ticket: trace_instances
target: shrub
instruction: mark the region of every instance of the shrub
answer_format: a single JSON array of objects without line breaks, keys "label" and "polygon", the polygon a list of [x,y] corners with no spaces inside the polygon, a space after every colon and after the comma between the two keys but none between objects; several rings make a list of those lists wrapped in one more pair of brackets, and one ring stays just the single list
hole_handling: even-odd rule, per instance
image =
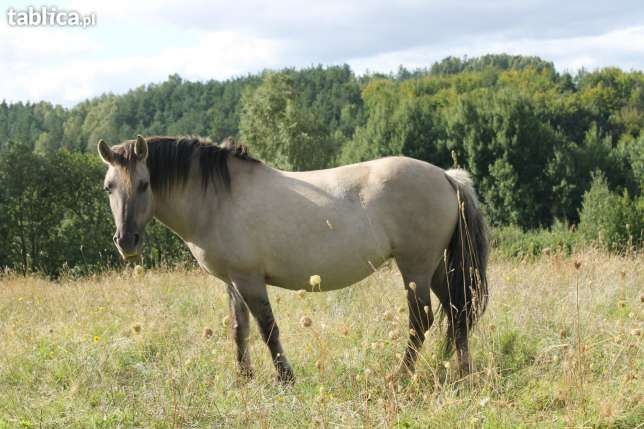
[{"label": "shrub", "polygon": [[584,195],[580,217],[580,233],[584,240],[612,251],[624,251],[634,247],[642,247],[644,235],[644,197],[632,199],[626,190],[621,196],[609,190],[605,176],[600,173],[594,175],[591,187]]},{"label": "shrub", "polygon": [[537,257],[545,253],[558,253],[566,255],[570,255],[574,249],[578,244],[578,235],[573,228],[564,222],[556,221],[554,225],[549,229],[544,229],[524,231],[518,226],[510,226],[492,229],[491,238],[491,242],[496,254],[505,257],[509,257],[530,258]]}]

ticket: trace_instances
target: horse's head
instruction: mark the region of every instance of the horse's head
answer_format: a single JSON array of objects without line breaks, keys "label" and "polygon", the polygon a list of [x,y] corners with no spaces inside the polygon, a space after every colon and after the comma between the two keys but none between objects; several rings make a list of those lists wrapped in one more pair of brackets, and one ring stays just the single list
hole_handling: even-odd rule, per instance
[{"label": "horse's head", "polygon": [[122,257],[126,259],[137,256],[141,252],[145,227],[152,217],[153,196],[150,187],[150,175],[146,162],[148,151],[148,145],[144,137],[138,136],[135,141],[128,141],[111,148],[102,139],[98,143],[98,151],[102,159],[109,167],[104,180],[104,189],[109,195],[109,200],[116,227],[116,231],[113,240]]}]

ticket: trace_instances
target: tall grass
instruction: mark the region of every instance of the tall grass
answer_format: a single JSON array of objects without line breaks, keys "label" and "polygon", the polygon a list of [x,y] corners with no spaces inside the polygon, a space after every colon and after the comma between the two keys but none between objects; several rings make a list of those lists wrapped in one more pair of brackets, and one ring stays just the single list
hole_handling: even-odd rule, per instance
[{"label": "tall grass", "polygon": [[488,310],[473,333],[471,344],[475,372],[466,378],[459,377],[455,360],[441,361],[440,344],[444,333],[436,322],[419,359],[418,371],[412,378],[391,380],[387,376],[400,362],[406,341],[407,319],[405,296],[398,272],[386,266],[376,275],[351,288],[335,292],[299,294],[277,289],[269,290],[286,352],[298,378],[291,389],[276,385],[270,356],[255,328],[249,340],[257,378],[248,382],[237,378],[224,285],[195,270],[147,271],[129,269],[81,279],[63,278],[55,283],[38,277],[2,276],[0,290],[0,427],[300,427],[636,427],[644,422],[644,365],[641,330],[644,319],[644,260],[641,256],[621,257],[590,250],[567,257],[557,252],[535,259],[493,259],[489,275],[491,297]]}]

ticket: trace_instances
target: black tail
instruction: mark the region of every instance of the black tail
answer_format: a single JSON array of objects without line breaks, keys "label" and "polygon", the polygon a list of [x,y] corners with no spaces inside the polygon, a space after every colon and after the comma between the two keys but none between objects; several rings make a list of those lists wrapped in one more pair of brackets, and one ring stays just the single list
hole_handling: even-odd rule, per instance
[{"label": "black tail", "polygon": [[485,311],[488,300],[488,292],[486,272],[489,250],[487,226],[469,175],[465,170],[453,169],[446,172],[447,177],[457,193],[459,208],[458,221],[450,243],[445,253],[442,266],[437,269],[432,282],[432,288],[438,296],[448,321],[447,339],[444,352],[448,355],[453,351],[454,339],[464,338],[467,342],[468,332]]}]

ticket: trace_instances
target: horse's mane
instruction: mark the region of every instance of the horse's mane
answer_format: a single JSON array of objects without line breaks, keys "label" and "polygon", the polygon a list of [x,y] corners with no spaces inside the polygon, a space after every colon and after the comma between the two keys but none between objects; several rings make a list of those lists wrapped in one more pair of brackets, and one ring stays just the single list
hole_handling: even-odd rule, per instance
[{"label": "horse's mane", "polygon": [[[176,185],[185,184],[188,179],[193,159],[198,159],[204,192],[212,181],[215,188],[219,184],[223,185],[226,190],[230,190],[231,179],[227,161],[229,156],[255,163],[261,162],[248,154],[246,147],[236,143],[229,137],[221,145],[217,145],[208,140],[200,137],[188,136],[171,137],[167,136],[156,136],[146,138],[148,146],[147,166],[149,170],[152,189],[156,191],[165,192]],[[115,161],[120,165],[126,168],[134,166],[136,162],[136,156],[134,152],[135,140],[129,140],[120,145],[114,146],[113,149],[116,154]]]}]

